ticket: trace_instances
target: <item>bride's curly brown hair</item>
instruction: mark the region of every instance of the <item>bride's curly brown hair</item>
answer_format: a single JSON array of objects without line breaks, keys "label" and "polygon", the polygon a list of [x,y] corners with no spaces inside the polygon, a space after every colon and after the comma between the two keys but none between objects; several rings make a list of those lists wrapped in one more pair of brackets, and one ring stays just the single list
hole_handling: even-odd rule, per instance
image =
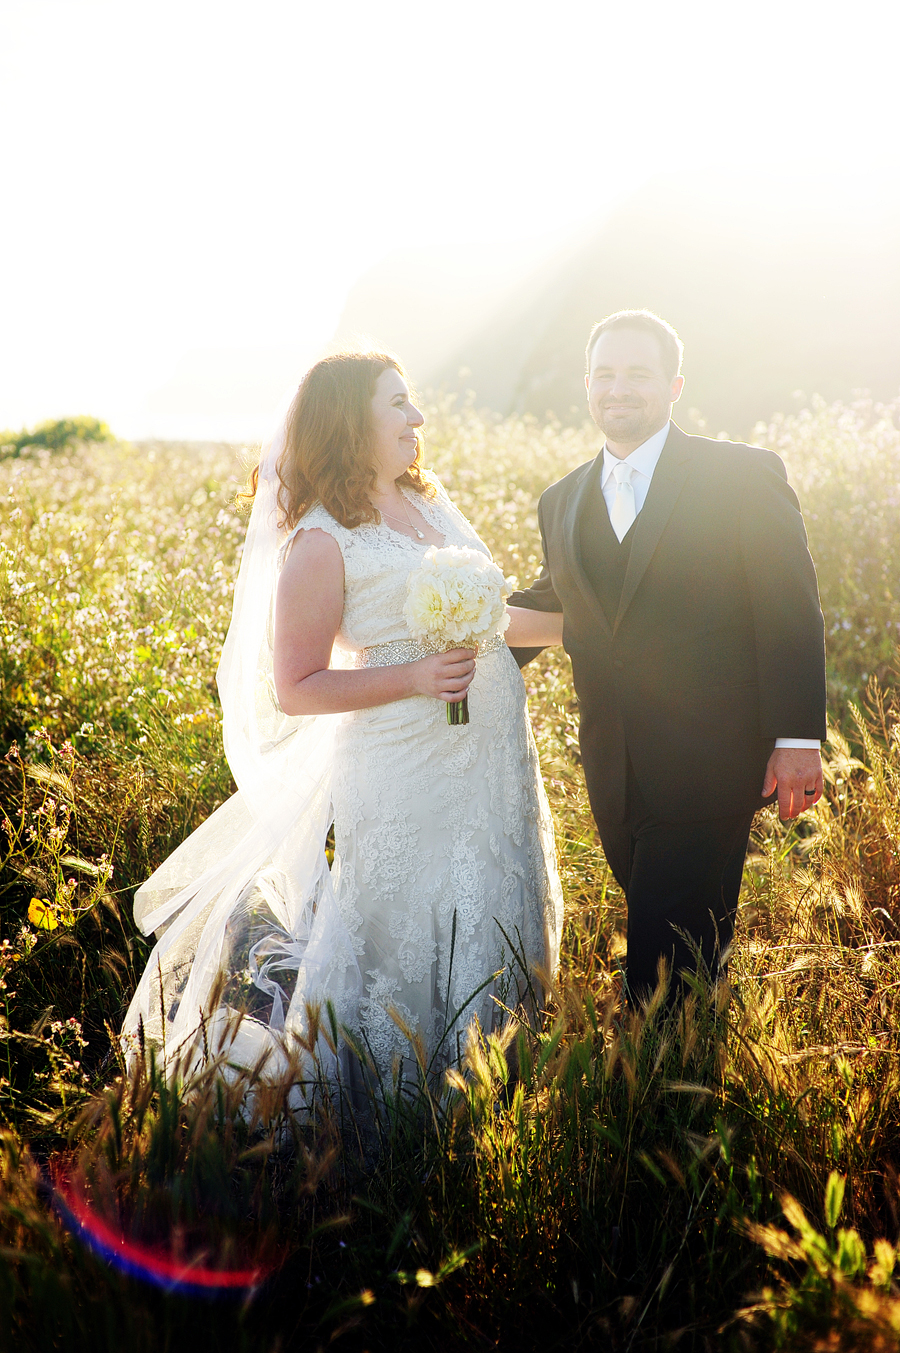
[{"label": "bride's curly brown hair", "polygon": [[[286,424],[286,444],[276,467],[280,485],[277,498],[283,528],[291,530],[313,504],[319,501],[341,525],[350,528],[381,519],[368,496],[377,479],[374,461],[371,403],[379,376],[391,367],[409,382],[400,360],[387,352],[343,352],[320,359],[304,376],[289,411]],[[429,498],[435,491],[420,469],[422,442],[418,429],[416,460],[397,481]],[[252,473],[249,497],[255,493],[259,468]]]}]

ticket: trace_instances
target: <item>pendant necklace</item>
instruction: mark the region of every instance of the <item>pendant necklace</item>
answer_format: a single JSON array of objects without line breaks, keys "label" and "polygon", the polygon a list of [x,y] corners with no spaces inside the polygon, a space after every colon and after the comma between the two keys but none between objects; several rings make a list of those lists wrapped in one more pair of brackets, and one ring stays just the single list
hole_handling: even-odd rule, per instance
[{"label": "pendant necklace", "polygon": [[[409,516],[408,507],[404,499],[402,499],[406,518],[406,523],[415,534],[420,541],[425,539],[424,533],[414,526]],[[386,517],[391,520],[398,521],[402,524],[402,520],[394,515],[389,513],[383,509],[380,509],[381,515]]]}]

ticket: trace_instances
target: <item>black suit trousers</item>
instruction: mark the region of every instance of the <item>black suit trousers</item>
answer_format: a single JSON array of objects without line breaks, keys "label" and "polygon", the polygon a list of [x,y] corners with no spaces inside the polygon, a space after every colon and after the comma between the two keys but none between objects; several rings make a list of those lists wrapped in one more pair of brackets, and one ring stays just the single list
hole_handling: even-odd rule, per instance
[{"label": "black suit trousers", "polygon": [[607,861],[626,898],[628,908],[626,978],[629,1003],[636,1004],[651,994],[657,984],[659,958],[665,958],[673,978],[671,996],[677,999],[682,985],[677,974],[697,972],[698,962],[714,979],[723,969],[723,956],[731,943],[745,857],[754,812],[705,821],[670,823],[655,817],[646,806],[629,765],[627,810],[624,822],[598,820],[597,824]]}]

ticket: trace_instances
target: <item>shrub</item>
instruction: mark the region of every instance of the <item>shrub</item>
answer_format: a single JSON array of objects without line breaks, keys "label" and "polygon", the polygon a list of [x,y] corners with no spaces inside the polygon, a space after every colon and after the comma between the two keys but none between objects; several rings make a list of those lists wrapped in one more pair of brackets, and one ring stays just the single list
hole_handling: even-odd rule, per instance
[{"label": "shrub", "polygon": [[26,447],[44,447],[54,451],[68,449],[80,444],[104,442],[113,440],[110,430],[106,424],[92,417],[81,416],[57,420],[48,420],[37,425],[30,432],[24,429],[17,434],[10,431],[0,432],[0,457],[18,455]]}]

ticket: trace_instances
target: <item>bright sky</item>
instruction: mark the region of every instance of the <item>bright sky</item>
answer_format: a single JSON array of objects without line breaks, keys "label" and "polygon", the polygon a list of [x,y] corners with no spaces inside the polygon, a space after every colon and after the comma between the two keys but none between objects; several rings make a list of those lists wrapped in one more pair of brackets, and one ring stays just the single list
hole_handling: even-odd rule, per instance
[{"label": "bright sky", "polygon": [[881,0],[755,0],[742,6],[717,0],[615,0],[455,0],[451,5],[430,0],[241,0],[0,0],[0,430],[77,412],[105,418],[121,435],[260,435],[284,386],[332,334],[350,288],[367,269],[398,249],[502,248],[512,264],[659,172],[768,170],[788,181],[823,171],[833,177],[836,208],[897,178],[896,60],[900,7]]}]

